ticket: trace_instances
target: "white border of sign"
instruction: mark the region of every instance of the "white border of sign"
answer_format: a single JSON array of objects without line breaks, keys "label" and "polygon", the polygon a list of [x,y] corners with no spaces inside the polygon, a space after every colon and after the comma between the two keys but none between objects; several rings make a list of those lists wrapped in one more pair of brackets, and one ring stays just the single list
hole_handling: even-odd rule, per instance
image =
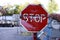
[{"label": "white border of sign", "polygon": [[[20,20],[20,24],[23,26],[24,29],[26,29],[26,32],[33,32],[33,31],[29,31],[21,24],[21,19]],[[42,28],[42,30],[40,32],[42,32],[47,27],[47,24],[46,25],[44,28]],[[28,5],[20,12],[20,16],[21,16],[21,13]],[[48,13],[46,10],[43,6],[42,7]],[[47,23],[48,23],[48,19],[47,19]],[[41,3],[40,5],[42,5]],[[38,30],[37,32],[39,32]],[[33,5],[33,4],[30,4]],[[47,16],[47,17],[49,17]],[[47,14],[48,15],[48,14]]]}]

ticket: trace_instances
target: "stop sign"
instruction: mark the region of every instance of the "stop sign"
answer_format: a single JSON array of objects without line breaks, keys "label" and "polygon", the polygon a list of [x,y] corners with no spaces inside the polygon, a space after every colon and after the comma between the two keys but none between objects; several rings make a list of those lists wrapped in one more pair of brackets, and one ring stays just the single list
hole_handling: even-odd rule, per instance
[{"label": "stop sign", "polygon": [[46,26],[47,22],[47,13],[43,8],[41,5],[28,5],[21,13],[21,24],[29,31],[39,31]]}]

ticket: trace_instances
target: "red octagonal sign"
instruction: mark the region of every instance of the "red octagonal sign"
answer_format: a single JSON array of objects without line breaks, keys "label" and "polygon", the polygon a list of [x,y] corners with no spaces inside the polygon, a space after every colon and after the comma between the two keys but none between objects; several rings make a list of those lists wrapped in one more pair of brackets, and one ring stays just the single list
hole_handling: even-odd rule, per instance
[{"label": "red octagonal sign", "polygon": [[39,31],[46,26],[47,22],[47,13],[43,8],[41,5],[28,5],[21,13],[21,24],[29,31]]}]

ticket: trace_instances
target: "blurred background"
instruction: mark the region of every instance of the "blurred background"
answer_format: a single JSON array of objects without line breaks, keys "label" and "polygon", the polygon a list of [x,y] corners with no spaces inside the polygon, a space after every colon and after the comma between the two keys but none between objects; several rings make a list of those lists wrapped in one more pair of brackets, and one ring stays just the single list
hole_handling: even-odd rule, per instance
[{"label": "blurred background", "polygon": [[[21,24],[20,26],[20,16],[21,12],[24,8],[30,4],[40,4],[44,7],[42,8],[46,8],[45,9],[48,13],[49,15],[48,16],[51,14],[56,14],[60,15],[60,0],[0,0],[0,40],[33,40],[33,33],[32,32],[28,32],[24,27],[23,28]],[[47,26],[44,30],[37,32],[37,40],[60,40],[60,21],[53,19],[52,17],[48,17],[48,22]],[[55,16],[54,15],[54,17],[55,17]]]}]

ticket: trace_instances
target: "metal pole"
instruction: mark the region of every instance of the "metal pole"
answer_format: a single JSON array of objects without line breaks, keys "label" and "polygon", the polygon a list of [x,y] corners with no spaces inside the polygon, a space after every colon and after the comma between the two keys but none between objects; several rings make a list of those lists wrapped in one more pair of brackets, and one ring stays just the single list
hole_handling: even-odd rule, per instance
[{"label": "metal pole", "polygon": [[33,40],[37,40],[37,33],[33,33]]}]

